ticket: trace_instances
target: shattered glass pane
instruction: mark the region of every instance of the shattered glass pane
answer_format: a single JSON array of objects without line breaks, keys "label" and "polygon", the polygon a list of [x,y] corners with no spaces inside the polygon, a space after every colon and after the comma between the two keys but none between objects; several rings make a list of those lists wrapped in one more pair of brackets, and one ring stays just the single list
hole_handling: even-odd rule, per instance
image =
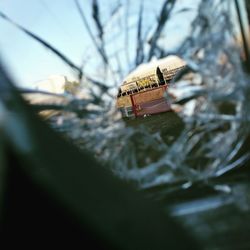
[{"label": "shattered glass pane", "polygon": [[[106,40],[101,49],[107,51],[112,39],[112,47],[119,48],[115,44],[126,40],[128,35],[139,39],[138,43],[131,45],[130,51],[137,51],[133,56],[136,60],[131,60],[131,56],[126,47],[120,48],[108,58],[109,62],[103,63],[103,53],[98,64],[98,75],[92,74],[93,80],[83,74],[81,85],[89,97],[83,99],[73,93],[66,94],[67,103],[63,115],[51,116],[50,121],[55,129],[67,134],[80,147],[89,150],[95,154],[96,158],[111,168],[113,172],[121,178],[137,183],[139,188],[147,188],[159,185],[178,183],[179,188],[189,187],[194,183],[218,177],[242,165],[249,157],[249,153],[241,150],[249,133],[249,80],[243,69],[241,56],[242,52],[238,43],[237,30],[234,23],[234,16],[231,11],[232,7],[229,1],[218,1],[197,1],[193,11],[196,15],[190,19],[188,36],[179,40],[178,46],[168,48],[168,30],[171,25],[171,19],[180,13],[191,11],[187,8],[181,8],[176,1],[166,1],[149,13],[150,22],[146,22],[143,10],[152,7],[148,1],[141,5],[136,5],[132,8],[129,1],[121,2],[107,20],[105,28],[100,39]],[[153,54],[157,57],[163,57],[169,54],[176,54],[188,64],[173,80],[165,96],[172,103],[172,107],[178,115],[169,113],[132,120],[122,119],[115,106],[115,98],[119,84],[129,71],[138,64],[153,59]],[[119,23],[116,27],[123,31],[111,38],[108,31],[114,22]],[[119,61],[127,59],[127,68],[120,66]],[[156,24],[155,20],[151,13],[161,13]],[[133,28],[133,24],[137,24],[137,31]],[[154,23],[151,28],[148,23]],[[90,60],[89,65],[94,68]]]}]

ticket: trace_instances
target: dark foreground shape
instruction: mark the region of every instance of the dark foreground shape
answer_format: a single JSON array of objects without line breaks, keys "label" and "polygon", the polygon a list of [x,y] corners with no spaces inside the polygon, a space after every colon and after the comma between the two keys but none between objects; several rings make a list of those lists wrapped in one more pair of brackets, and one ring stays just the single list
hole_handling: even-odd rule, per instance
[{"label": "dark foreground shape", "polygon": [[89,153],[80,151],[75,147],[61,138],[44,123],[32,112],[32,108],[26,104],[16,92],[10,80],[0,65],[0,111],[5,119],[0,122],[0,130],[4,136],[0,144],[0,157],[1,163],[0,167],[1,177],[0,185],[1,225],[1,250],[6,242],[6,249],[10,249],[14,245],[36,248],[42,245],[59,247],[64,246],[78,246],[83,249],[144,249],[162,249],[198,249],[186,231],[176,222],[162,211],[159,205],[144,198],[141,193],[117,179],[108,171],[99,165]]}]

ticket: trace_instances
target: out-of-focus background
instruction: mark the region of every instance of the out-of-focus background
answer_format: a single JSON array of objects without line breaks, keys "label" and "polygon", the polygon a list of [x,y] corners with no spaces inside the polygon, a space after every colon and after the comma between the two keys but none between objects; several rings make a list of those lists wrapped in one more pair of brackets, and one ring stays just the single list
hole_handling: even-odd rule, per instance
[{"label": "out-of-focus background", "polygon": [[[178,221],[204,249],[250,249],[248,233],[250,228],[248,223],[250,202],[249,195],[249,85],[249,3],[245,1],[210,1],[182,0],[132,1],[128,0],[96,1],[57,1],[39,0],[35,1],[3,0],[0,4],[0,55],[7,71],[22,96],[31,103],[32,107],[50,127],[68,141],[84,152],[88,152],[103,168],[122,181],[128,182],[149,199],[159,202],[170,218]],[[170,55],[175,55],[186,61],[186,68],[171,81],[165,96],[177,110],[156,115],[130,119],[123,117],[116,107],[116,100],[118,89],[127,75],[141,64],[157,61]],[[30,144],[21,128],[18,138],[12,138],[19,146]],[[51,143],[51,152],[56,149]],[[15,123],[19,129],[22,124]]]}]

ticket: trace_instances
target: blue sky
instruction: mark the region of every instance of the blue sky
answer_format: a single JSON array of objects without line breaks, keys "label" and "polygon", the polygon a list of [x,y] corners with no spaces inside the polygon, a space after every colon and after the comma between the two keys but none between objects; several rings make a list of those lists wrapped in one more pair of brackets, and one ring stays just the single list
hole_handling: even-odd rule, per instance
[{"label": "blue sky", "polygon": [[[96,69],[101,72],[100,59],[97,55],[92,42],[88,35],[77,10],[73,0],[0,0],[0,10],[19,24],[43,38],[62,52],[76,64],[81,65],[83,61],[88,62],[86,68],[87,72],[96,72]],[[50,52],[35,41],[29,38],[15,27],[0,18],[0,57],[7,66],[10,73],[18,85],[26,86],[30,86],[37,81],[45,79],[51,75],[64,75],[74,77],[72,70]],[[126,45],[123,17],[114,17],[109,26],[107,23],[107,50],[109,55],[126,49],[132,62],[135,49],[135,38],[138,13],[139,0],[129,0],[131,4],[128,10],[130,14],[129,26],[131,31]],[[170,47],[175,43],[173,38],[180,37],[180,30],[187,30],[186,24],[191,22],[191,18],[190,13],[187,14],[183,13],[176,17],[173,22],[168,23],[168,27],[172,32],[168,39],[168,44]],[[145,29],[154,25],[163,0],[145,1],[144,23],[146,21]],[[103,23],[106,23],[108,17],[113,8],[120,2],[126,2],[115,0],[98,0],[101,5],[101,15]],[[91,0],[80,0],[81,5],[84,12],[88,19],[91,20]],[[120,53],[119,57],[115,55],[112,63],[117,66],[119,59],[123,65],[127,55]],[[199,0],[179,0],[179,8],[187,6]],[[89,21],[93,30],[95,33],[95,28],[93,22]],[[196,8],[197,4],[191,5],[192,7]],[[124,14],[127,10],[121,10]],[[188,20],[183,22],[183,18]]]},{"label": "blue sky", "polygon": [[[81,63],[83,53],[90,42],[88,36],[86,36],[85,31],[75,7],[73,1],[47,0],[2,0],[0,3],[0,9],[15,21],[46,40],[61,51],[77,64]],[[35,41],[29,38],[15,27],[0,19],[0,50],[1,56],[11,72],[15,72],[13,75],[20,84],[27,85],[44,78],[51,74],[72,74],[69,68],[46,49]],[[79,27],[83,32],[78,31]]]}]

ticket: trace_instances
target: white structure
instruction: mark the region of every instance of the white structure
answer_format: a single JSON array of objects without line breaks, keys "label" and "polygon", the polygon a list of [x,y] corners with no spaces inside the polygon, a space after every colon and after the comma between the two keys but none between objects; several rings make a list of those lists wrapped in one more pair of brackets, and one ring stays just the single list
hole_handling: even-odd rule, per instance
[{"label": "white structure", "polygon": [[127,83],[131,82],[137,78],[139,77],[140,78],[147,77],[145,76],[156,74],[156,68],[159,67],[161,71],[163,71],[167,69],[168,71],[185,66],[186,64],[180,57],[173,55],[171,55],[164,58],[152,61],[148,63],[145,63],[140,65],[125,78],[123,83],[124,85]]},{"label": "white structure", "polygon": [[157,60],[152,61],[148,63],[142,64],[140,65],[125,78],[123,82],[121,87],[121,91],[125,91],[131,89],[136,88],[136,81],[145,78],[155,76],[156,78],[156,70],[158,66],[159,68],[164,75],[167,75],[174,71],[183,67],[186,65],[185,61],[183,60],[179,57],[174,55],[171,55],[164,58]]},{"label": "white structure", "polygon": [[49,92],[57,94],[63,94],[64,92],[65,83],[68,81],[67,78],[67,77],[60,75],[52,75],[54,76],[50,76],[48,79],[40,81],[36,83],[35,84],[35,89],[38,90]]}]

